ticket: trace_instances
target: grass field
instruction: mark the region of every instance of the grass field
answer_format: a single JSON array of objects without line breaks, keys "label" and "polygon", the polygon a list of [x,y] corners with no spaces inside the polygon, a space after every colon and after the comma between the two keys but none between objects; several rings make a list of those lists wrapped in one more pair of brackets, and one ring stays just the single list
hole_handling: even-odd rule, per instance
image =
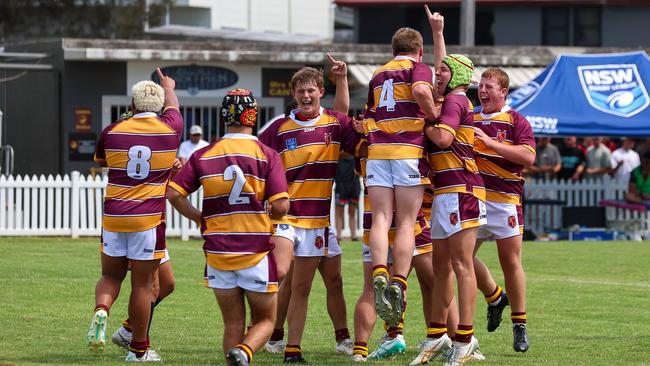
[{"label": "grass field", "polygon": [[[512,349],[512,335],[506,309],[504,323],[495,333],[485,331],[485,303],[481,299],[477,307],[476,334],[487,360],[473,365],[650,365],[650,245],[646,243],[614,242],[555,243],[525,243],[524,263],[528,279],[528,302],[530,349],[526,354],[516,354]],[[97,238],[74,240],[62,238],[0,238],[0,365],[55,364],[65,365],[88,364],[113,364],[122,363],[126,352],[110,343],[102,358],[97,359],[88,352],[83,340],[92,313],[94,286],[100,272]],[[183,242],[172,240],[169,245],[177,281],[176,291],[157,308],[152,329],[152,345],[163,356],[165,364],[192,365],[223,365],[221,353],[221,318],[212,292],[202,287],[203,255],[199,241]],[[312,365],[353,364],[347,357],[334,354],[334,334],[324,306],[324,288],[318,275],[310,303],[310,309],[302,347],[306,358]],[[406,365],[416,356],[418,342],[425,336],[418,290],[410,292],[406,334],[408,353],[394,359],[375,363],[381,365]],[[361,264],[357,244],[345,243],[343,260],[344,278],[349,324],[351,332],[353,308],[360,290]],[[108,330],[110,336],[126,313],[128,287],[112,308]],[[479,253],[502,282],[493,243],[487,243]],[[255,356],[255,365],[281,364],[281,357],[260,352]],[[371,351],[382,330],[377,325],[370,345]],[[411,278],[411,289],[417,289],[415,278]]]}]

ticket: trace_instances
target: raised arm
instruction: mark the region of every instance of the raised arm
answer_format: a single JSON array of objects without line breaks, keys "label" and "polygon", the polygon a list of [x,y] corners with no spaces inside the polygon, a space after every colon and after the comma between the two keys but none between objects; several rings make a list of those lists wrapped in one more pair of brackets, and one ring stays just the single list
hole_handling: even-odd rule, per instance
[{"label": "raised arm", "polygon": [[163,89],[165,93],[165,98],[164,103],[163,110],[169,107],[179,108],[179,102],[174,90],[175,88],[175,81],[171,77],[163,75],[162,71],[157,67],[156,71],[160,80],[159,84]]},{"label": "raised arm", "polygon": [[350,100],[347,76],[347,66],[345,62],[334,59],[330,53],[326,53],[331,66],[331,73],[335,76],[336,84],[336,88],[334,102],[332,108],[333,110],[347,115],[349,110]]},{"label": "raised arm", "polygon": [[477,127],[474,127],[475,133],[475,138],[481,141],[487,148],[492,150],[507,160],[525,167],[531,167],[534,172],[532,167],[535,161],[535,153],[528,147],[524,145],[508,145],[497,142],[488,136],[484,131]]},{"label": "raised arm", "polygon": [[428,20],[431,27],[432,32],[433,36],[434,56],[434,66],[436,71],[440,69],[442,61],[447,54],[443,32],[444,28],[444,18],[441,14],[437,12],[431,13],[427,5],[424,5]]}]

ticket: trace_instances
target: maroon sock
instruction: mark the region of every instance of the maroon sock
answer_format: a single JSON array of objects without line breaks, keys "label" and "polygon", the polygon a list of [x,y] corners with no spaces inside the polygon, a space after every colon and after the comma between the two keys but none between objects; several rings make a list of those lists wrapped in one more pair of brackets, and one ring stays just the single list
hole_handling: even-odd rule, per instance
[{"label": "maroon sock", "polygon": [[337,343],[349,338],[350,338],[350,336],[348,328],[340,328],[342,329],[335,330],[335,338]]},{"label": "maroon sock", "polygon": [[100,309],[102,309],[106,311],[108,316],[109,311],[109,307],[107,305],[103,304],[96,304],[94,311],[95,312],[99,310]]},{"label": "maroon sock", "polygon": [[274,329],[272,334],[270,338],[270,341],[279,341],[283,340],[284,336],[284,329],[282,328],[278,328],[280,329]]},{"label": "maroon sock", "polygon": [[140,358],[146,353],[148,346],[148,339],[143,340],[145,341],[136,341],[132,340],[130,343],[129,350],[135,354],[138,358]]}]

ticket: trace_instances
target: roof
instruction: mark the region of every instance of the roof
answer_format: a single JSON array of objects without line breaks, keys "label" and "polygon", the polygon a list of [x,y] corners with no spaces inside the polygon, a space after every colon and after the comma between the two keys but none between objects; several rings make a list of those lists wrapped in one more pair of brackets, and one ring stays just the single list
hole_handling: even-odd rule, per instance
[{"label": "roof", "polygon": [[[507,73],[510,78],[510,86],[516,88],[526,84],[532,80],[544,70],[544,67],[499,67]],[[375,70],[382,66],[378,64],[373,65],[363,64],[361,65],[349,65],[349,70],[351,74],[359,84],[364,85],[368,84]],[[476,66],[474,73],[474,80],[479,80],[482,73],[491,66]]]}]

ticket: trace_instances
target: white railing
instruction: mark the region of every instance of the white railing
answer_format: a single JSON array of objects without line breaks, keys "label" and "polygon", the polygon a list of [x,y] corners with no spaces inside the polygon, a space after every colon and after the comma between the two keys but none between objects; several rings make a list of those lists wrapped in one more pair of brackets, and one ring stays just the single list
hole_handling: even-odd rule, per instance
[{"label": "white railing", "polygon": [[[69,175],[59,176],[0,176],[0,236],[70,236],[74,238],[81,236],[99,236],[101,231],[103,199],[107,178],[100,175],[84,176],[75,171]],[[194,237],[200,237],[200,232],[195,223],[182,216],[167,202],[166,215],[166,236],[179,237],[184,240]],[[189,196],[193,205],[201,210],[202,204],[202,189]],[[342,235],[349,235],[347,226]],[[359,227],[357,231],[360,235],[363,231]],[[348,221],[346,211],[345,216],[346,226]],[[361,201],[359,209],[364,210]],[[332,218],[335,211],[332,205]]]},{"label": "white railing", "polygon": [[[618,182],[608,177],[601,180],[585,180],[577,182],[558,180],[529,180],[525,186],[525,198],[537,203],[525,206],[524,212],[526,228],[538,233],[561,228],[562,224],[562,207],[598,207],[601,200],[623,200],[628,184]],[[646,213],[611,207],[606,207],[607,222],[614,223],[637,223],[643,231],[649,230],[650,215]],[[544,204],[543,200],[548,200],[549,204]]]},{"label": "white railing", "polygon": [[[59,176],[38,176],[26,177],[0,176],[0,236],[99,236],[101,229],[103,196],[107,178],[99,176],[84,176],[74,171],[71,175]],[[622,200],[627,186],[608,179],[600,181],[590,181],[572,182],[533,180],[526,183],[525,195],[528,200],[537,200],[537,204],[525,206],[525,226],[537,233],[560,228],[562,223],[562,207],[597,207],[602,199]],[[180,237],[184,240],[200,236],[199,230],[194,223],[183,217],[167,203],[166,217],[167,221],[167,236]],[[607,219],[611,222],[637,222],[644,231],[650,230],[650,214],[623,209],[607,208]],[[197,207],[201,207],[201,191],[190,195],[191,202]],[[360,199],[359,211],[363,212],[363,199]],[[342,236],[349,235],[347,224]],[[359,227],[357,235],[362,235],[363,231]],[[332,222],[334,217],[334,207],[332,206]],[[345,212],[345,222],[349,221]],[[548,200],[549,204],[544,204],[544,200]]]}]

